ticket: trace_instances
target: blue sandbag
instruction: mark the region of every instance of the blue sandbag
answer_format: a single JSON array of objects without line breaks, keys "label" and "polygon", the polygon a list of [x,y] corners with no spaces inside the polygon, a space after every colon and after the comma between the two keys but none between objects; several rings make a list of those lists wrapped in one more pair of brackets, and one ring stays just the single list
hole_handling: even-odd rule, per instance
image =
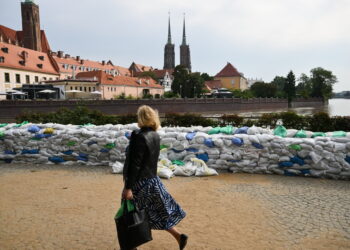
[{"label": "blue sandbag", "polygon": [[284,170],[284,175],[287,176],[297,176],[297,174],[287,171],[289,170]]},{"label": "blue sandbag", "polygon": [[28,128],[28,132],[35,133],[40,131],[40,127],[39,127],[36,125],[32,125]]},{"label": "blue sandbag", "polygon": [[88,159],[84,157],[77,156],[76,159],[82,161],[88,161]]},{"label": "blue sandbag", "polygon": [[202,153],[204,154],[196,154],[196,156],[197,158],[202,160],[206,162],[209,160],[208,154],[206,153]]},{"label": "blue sandbag", "polygon": [[62,158],[58,156],[51,156],[53,157],[48,157],[48,160],[55,163],[61,163],[66,161]]},{"label": "blue sandbag", "polygon": [[310,174],[310,170],[308,169],[302,169],[304,170],[300,170],[302,174],[307,175],[305,174]]},{"label": "blue sandbag", "polygon": [[13,151],[9,150],[5,150],[4,153],[7,154],[15,155],[16,153]]},{"label": "blue sandbag", "polygon": [[255,142],[252,142],[252,144],[255,148],[259,149],[263,149],[264,148],[263,145],[260,144]]},{"label": "blue sandbag", "polygon": [[47,138],[51,137],[53,135],[51,134],[35,134],[34,138],[38,139]]},{"label": "blue sandbag", "polygon": [[11,163],[13,160],[14,159],[8,158],[4,159],[3,159],[5,163]]},{"label": "blue sandbag", "polygon": [[289,161],[281,161],[283,162],[279,162],[279,166],[282,167],[292,167],[293,166],[293,162]]},{"label": "blue sandbag", "polygon": [[195,152],[195,153],[199,151],[199,149],[193,148],[187,148],[186,151],[191,152]]},{"label": "blue sandbag", "polygon": [[207,138],[204,140],[204,144],[208,147],[214,147],[215,146],[214,143],[211,138]]},{"label": "blue sandbag", "polygon": [[301,166],[305,164],[304,160],[298,156],[293,156],[295,157],[291,157],[290,160],[292,162],[300,165]]},{"label": "blue sandbag", "polygon": [[61,152],[66,155],[71,155],[73,152],[73,150],[66,150],[68,151]]},{"label": "blue sandbag", "polygon": [[110,149],[104,148],[103,147],[100,151],[100,152],[107,153],[111,150]]},{"label": "blue sandbag", "polygon": [[21,153],[24,154],[38,154],[39,153],[39,149],[30,149],[32,150],[23,149]]},{"label": "blue sandbag", "polygon": [[239,128],[236,129],[234,133],[237,134],[247,134],[247,130],[250,128],[246,126]]},{"label": "blue sandbag", "polygon": [[235,162],[240,162],[242,160],[228,160],[228,162],[237,163]]},{"label": "blue sandbag", "polygon": [[79,152],[79,157],[88,158],[89,155],[85,153]]},{"label": "blue sandbag", "polygon": [[125,138],[126,136],[129,140],[131,137],[131,132],[125,132]]},{"label": "blue sandbag", "polygon": [[350,156],[346,156],[344,160],[350,164]]},{"label": "blue sandbag", "polygon": [[188,140],[192,140],[196,134],[198,132],[190,132],[186,134],[186,139]]},{"label": "blue sandbag", "polygon": [[97,144],[97,142],[92,140],[93,141],[90,141],[86,144],[89,146],[95,144]]},{"label": "blue sandbag", "polygon": [[175,152],[176,153],[180,153],[184,151],[185,150],[177,150],[173,148],[171,150]]},{"label": "blue sandbag", "polygon": [[234,145],[238,146],[242,146],[244,143],[243,139],[235,137],[234,136],[231,140]]}]

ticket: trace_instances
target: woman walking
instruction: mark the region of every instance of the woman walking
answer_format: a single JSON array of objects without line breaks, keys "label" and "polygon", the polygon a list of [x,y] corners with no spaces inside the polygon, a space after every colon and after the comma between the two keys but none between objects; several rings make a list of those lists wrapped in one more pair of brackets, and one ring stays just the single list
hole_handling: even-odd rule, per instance
[{"label": "woman walking", "polygon": [[179,245],[179,250],[184,249],[187,243],[188,236],[180,233],[175,226],[186,216],[185,212],[181,208],[167,191],[165,187],[157,175],[157,166],[160,149],[160,138],[156,131],[160,125],[158,113],[149,106],[144,105],[138,108],[137,115],[139,128],[141,129],[132,133],[123,172],[124,182],[124,188],[122,194],[122,198],[128,200],[133,199],[140,209],[146,208],[149,218],[151,229],[161,230],[165,230],[171,234],[177,241]]}]

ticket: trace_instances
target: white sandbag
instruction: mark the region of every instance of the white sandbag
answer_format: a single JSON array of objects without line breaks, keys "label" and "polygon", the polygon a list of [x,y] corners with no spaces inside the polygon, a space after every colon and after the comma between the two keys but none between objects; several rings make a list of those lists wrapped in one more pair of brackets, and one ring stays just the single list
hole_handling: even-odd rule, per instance
[{"label": "white sandbag", "polygon": [[196,171],[196,167],[193,163],[192,161],[187,161],[184,166],[180,166],[175,169],[174,174],[177,176],[190,176],[194,175]]},{"label": "white sandbag", "polygon": [[195,176],[207,176],[218,175],[217,171],[214,169],[208,167],[204,161],[199,159],[193,158],[191,160],[196,167]]},{"label": "white sandbag", "polygon": [[160,167],[158,167],[157,170],[157,175],[161,178],[169,179],[174,176],[174,175],[173,171],[166,167],[162,166]]},{"label": "white sandbag", "polygon": [[115,174],[119,174],[123,173],[123,164],[120,162],[117,161],[113,163],[111,167],[112,167],[112,173]]}]

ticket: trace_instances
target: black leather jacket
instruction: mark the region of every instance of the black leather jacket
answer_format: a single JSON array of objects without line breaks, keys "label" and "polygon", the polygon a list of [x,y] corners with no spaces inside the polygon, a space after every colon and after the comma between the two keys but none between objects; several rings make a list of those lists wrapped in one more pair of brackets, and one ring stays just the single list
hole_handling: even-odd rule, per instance
[{"label": "black leather jacket", "polygon": [[150,128],[145,127],[138,130],[133,131],[131,137],[129,147],[127,151],[126,160],[124,165],[123,174],[126,189],[131,189],[135,183],[137,181],[144,178],[151,178],[157,176],[157,165],[159,156],[160,148],[160,138],[157,132],[154,131]]}]

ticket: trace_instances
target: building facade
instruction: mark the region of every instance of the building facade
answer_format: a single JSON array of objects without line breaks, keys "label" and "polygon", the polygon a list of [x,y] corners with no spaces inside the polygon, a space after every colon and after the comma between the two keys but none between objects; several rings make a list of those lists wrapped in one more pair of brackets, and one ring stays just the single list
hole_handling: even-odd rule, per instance
[{"label": "building facade", "polygon": [[232,89],[237,89],[244,90],[248,89],[248,84],[246,79],[242,73],[238,72],[238,71],[232,64],[228,62],[226,66],[218,73],[215,75],[214,80],[218,80],[220,81],[223,88]]}]

